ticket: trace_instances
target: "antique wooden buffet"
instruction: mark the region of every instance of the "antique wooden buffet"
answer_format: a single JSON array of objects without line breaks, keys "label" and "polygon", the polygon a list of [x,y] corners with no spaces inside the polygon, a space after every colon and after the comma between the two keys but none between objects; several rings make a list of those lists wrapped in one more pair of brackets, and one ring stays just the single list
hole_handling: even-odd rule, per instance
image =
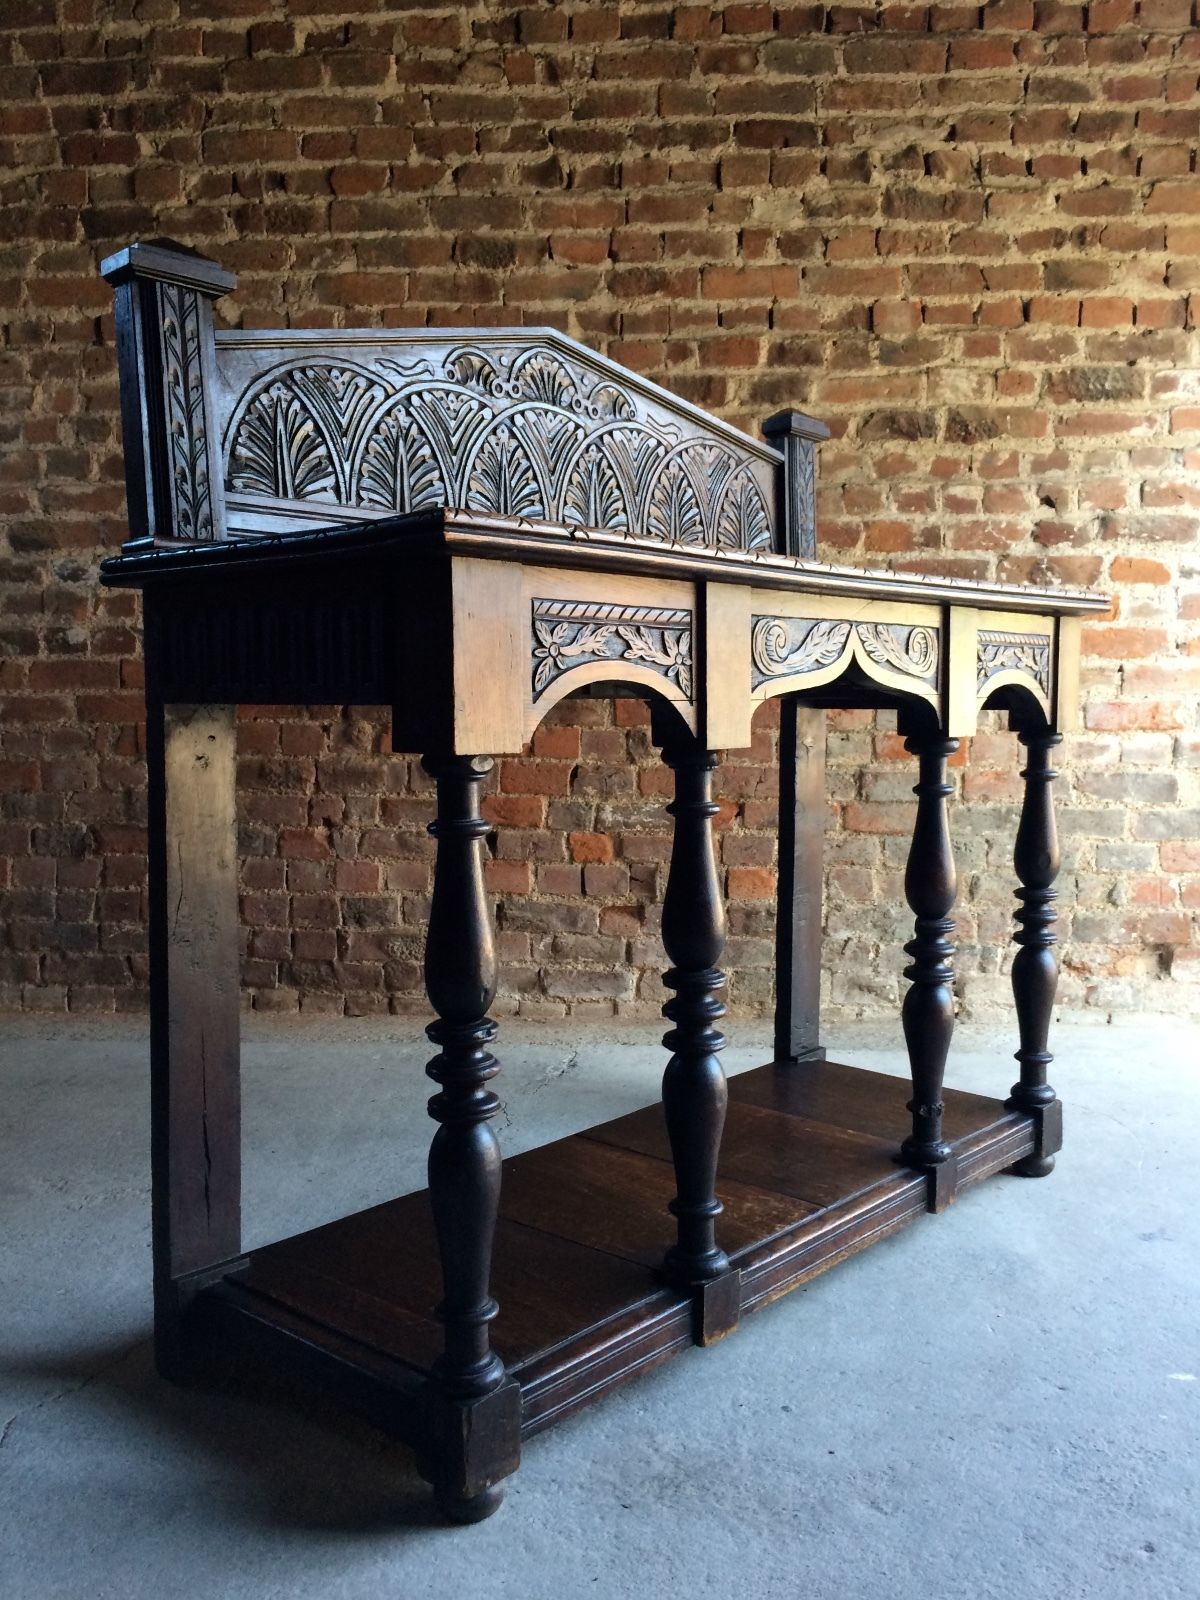
[{"label": "antique wooden buffet", "polygon": [[[149,779],[155,1327],[159,1370],[176,1378],[236,1351],[306,1376],[412,1445],[446,1515],[467,1522],[494,1511],[526,1437],[689,1345],[711,1343],[751,1311],[996,1171],[1048,1174],[1060,1143],[1061,1107],[1047,1080],[1047,1034],[1056,981],[1052,754],[1076,711],[1080,616],[1105,606],[1098,595],[832,566],[814,559],[815,450],[827,429],[795,412],[771,418],[759,443],[549,329],[214,332],[211,303],[235,283],[217,264],[168,243],[132,244],[101,266],[115,290],[131,538],[101,577],[143,591]],[[425,957],[435,1084],[428,1189],[246,1254],[239,1233],[239,972],[234,719],[237,703],[390,704],[394,748],[419,754],[436,783],[436,865]],[[670,1029],[661,1105],[503,1162],[493,1128],[496,959],[482,873],[481,784],[495,755],[520,752],[557,700],[600,684],[649,698],[654,741],[674,774],[673,846],[662,914]],[[916,820],[904,887],[915,919],[902,1020],[913,1085],[826,1061],[818,1030],[825,708],[891,707],[916,765]],[[1024,751],[1025,799],[1015,831],[1017,1082],[1005,1101],[942,1090],[952,1024],[954,866],[947,823],[947,762],[984,707],[1004,709]],[[719,1063],[724,917],[711,829],[715,751],[748,745],[755,706],[781,697],[776,1059],[727,1083]]]}]

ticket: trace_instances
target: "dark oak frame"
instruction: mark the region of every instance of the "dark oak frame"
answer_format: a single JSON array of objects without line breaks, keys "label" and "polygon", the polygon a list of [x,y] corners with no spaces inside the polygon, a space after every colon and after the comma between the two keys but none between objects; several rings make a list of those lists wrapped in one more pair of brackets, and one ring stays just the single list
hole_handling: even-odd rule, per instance
[{"label": "dark oak frame", "polygon": [[[476,333],[470,349],[492,375],[477,400],[477,369],[439,334],[430,371],[440,406],[477,418],[469,485],[508,495],[486,462],[502,458],[516,481],[513,427],[537,416],[524,492],[616,517],[594,525],[428,505],[356,519],[318,497],[243,492],[236,515],[265,526],[227,531],[240,418],[269,403],[287,453],[301,400],[348,394],[339,470],[280,465],[287,486],[366,483],[370,445],[387,419],[423,417],[419,389],[336,367],[328,352],[353,335],[307,336],[315,383],[270,364],[233,403],[214,394],[220,349],[205,318],[221,269],[157,245],[133,248],[104,266],[117,289],[133,539],[102,580],[143,590],[149,763],[155,1322],[159,1369],[173,1377],[244,1345],[315,1379],[412,1445],[446,1515],[466,1522],[491,1514],[527,1436],[690,1343],[706,1344],[735,1329],[740,1317],[1000,1168],[1044,1176],[1061,1141],[1061,1107],[1046,1078],[1055,977],[1052,886],[1058,863],[1047,758],[1075,713],[1079,617],[1104,606],[1099,596],[828,567],[813,558],[814,448],[825,429],[793,412],[771,420],[761,447],[554,335],[539,335],[531,357],[513,335]],[[426,955],[435,1122],[427,1191],[249,1254],[241,1252],[234,711],[243,701],[392,705],[393,747],[419,753],[436,784],[436,867]],[[479,787],[494,755],[518,752],[558,698],[616,683],[650,698],[654,739],[675,775],[674,840],[662,921],[670,990],[663,1105],[504,1164],[493,1131],[496,958],[483,882]],[[840,706],[893,708],[918,766],[917,813],[905,890],[916,920],[903,1021],[914,1081],[907,1132],[895,1082],[826,1062],[818,1034],[825,711]],[[1002,707],[1029,753],[1015,854],[1019,928],[1013,974],[1021,1075],[1006,1104],[942,1090],[951,1033],[954,875],[945,763],[984,707]],[[773,1063],[727,1084],[719,1063],[724,913],[714,853],[710,783],[720,749],[747,745],[755,706],[782,697],[777,1037]],[[387,456],[405,488],[460,470],[435,453],[433,424]],[[629,515],[682,518],[694,502],[696,538],[650,537]],[[675,1242],[654,1243],[664,1207],[674,1215]],[[345,443],[369,403],[377,431]],[[586,1204],[575,1191],[582,1172],[602,1199]],[[183,456],[171,427],[194,430]]]}]

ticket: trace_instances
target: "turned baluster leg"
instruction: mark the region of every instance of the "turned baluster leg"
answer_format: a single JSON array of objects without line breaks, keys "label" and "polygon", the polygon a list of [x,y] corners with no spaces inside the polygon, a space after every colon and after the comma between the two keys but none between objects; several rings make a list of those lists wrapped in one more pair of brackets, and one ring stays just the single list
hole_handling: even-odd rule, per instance
[{"label": "turned baluster leg", "polygon": [[918,757],[917,812],[905,879],[906,899],[915,917],[914,938],[904,947],[912,962],[903,972],[911,982],[903,1003],[902,1021],[913,1081],[912,1131],[901,1146],[902,1161],[930,1174],[930,1209],[939,1210],[953,1198],[955,1176],[952,1150],[942,1137],[942,1086],[954,1021],[951,912],[956,894],[956,876],[947,821],[946,800],[953,788],[946,780],[946,760],[957,750],[958,741],[939,734],[906,739],[906,749]]},{"label": "turned baluster leg", "polygon": [[1047,1176],[1054,1168],[1054,1152],[1061,1147],[1061,1108],[1053,1088],[1047,1083],[1047,1069],[1053,1058],[1046,1046],[1059,973],[1055,954],[1056,892],[1052,886],[1059,872],[1060,858],[1051,785],[1058,772],[1050,765],[1051,752],[1061,741],[1061,734],[1046,730],[1023,732],[1018,736],[1029,752],[1023,773],[1025,792],[1014,852],[1014,867],[1018,879],[1015,942],[1019,947],[1012,966],[1012,985],[1018,1020],[1020,1078],[1011,1091],[1009,1107],[1033,1114],[1037,1126],[1038,1148],[1010,1169],[1021,1176]]},{"label": "turned baluster leg", "polygon": [[[435,1311],[444,1328],[444,1348],[430,1375],[435,1403],[430,1444],[422,1465],[445,1512],[457,1520],[477,1520],[495,1510],[504,1495],[493,1481],[515,1467],[514,1384],[505,1382],[505,1366],[490,1346],[489,1326],[499,1309],[489,1291],[491,1256],[500,1195],[501,1155],[491,1122],[500,1103],[487,1084],[500,1068],[488,1048],[497,1031],[487,1012],[495,993],[496,965],[492,927],[483,889],[482,840],[488,829],[479,809],[479,785],[493,765],[489,759],[426,756],[424,764],[437,783],[437,815],[429,830],[438,843],[425,958],[425,988],[438,1017],[425,1032],[441,1050],[425,1070],[441,1089],[429,1102],[429,1113],[438,1123],[428,1161],[429,1193],[442,1269],[444,1297]],[[480,1406],[499,1392],[504,1398],[480,1416]]]},{"label": "turned baluster leg", "polygon": [[[694,743],[672,742],[662,756],[675,773],[675,798],[667,808],[674,820],[672,852],[663,908],[662,933],[671,968],[664,974],[664,983],[677,993],[663,1006],[663,1014],[673,1025],[662,1041],[673,1052],[663,1078],[664,1114],[675,1166],[677,1194],[670,1207],[677,1220],[677,1242],[667,1253],[664,1269],[671,1282],[693,1289],[731,1275],[728,1259],[715,1240],[715,1224],[723,1208],[715,1195],[716,1171],[727,1102],[727,1084],[717,1055],[726,1041],[714,1025],[726,1009],[719,998],[726,976],[716,967],[725,943],[725,915],[715,861],[711,821],[718,809],[710,797],[711,772],[717,763],[715,754]],[[710,1294],[701,1306],[699,1338],[714,1337],[735,1323],[737,1306]]]}]

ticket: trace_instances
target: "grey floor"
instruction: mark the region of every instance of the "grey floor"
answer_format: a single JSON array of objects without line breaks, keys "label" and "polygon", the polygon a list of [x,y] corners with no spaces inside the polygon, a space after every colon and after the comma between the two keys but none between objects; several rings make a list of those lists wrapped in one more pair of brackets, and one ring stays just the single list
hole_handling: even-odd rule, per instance
[{"label": "grey floor", "polygon": [[[7,1600],[89,1597],[510,1597],[729,1595],[829,1600],[1041,1596],[1062,1600],[1166,1600],[1200,1595],[1200,1250],[1200,1068],[1193,1029],[1152,1018],[1133,1026],[1060,1026],[1055,1081],[1068,1108],[1068,1148],[1049,1182],[999,1178],[747,1321],[734,1339],[688,1354],[531,1443],[501,1514],[478,1528],[450,1531],[433,1522],[407,1454],[359,1426],[265,1384],[191,1393],[160,1384],[150,1365],[148,1189],[144,1033],[136,1025],[78,1028],[0,1021],[0,1258],[0,1594]],[[246,1046],[247,1234],[256,1243],[422,1183],[426,1046],[415,1026],[346,1024],[252,1032]],[[503,1141],[509,1154],[653,1100],[662,1059],[653,1034],[506,1028]],[[1011,1039],[960,1029],[950,1082],[1000,1092],[1011,1080]],[[829,1043],[861,1063],[899,1072],[903,1059],[880,1030],[835,1031]],[[763,1060],[761,1036],[728,1051],[731,1072]]]}]

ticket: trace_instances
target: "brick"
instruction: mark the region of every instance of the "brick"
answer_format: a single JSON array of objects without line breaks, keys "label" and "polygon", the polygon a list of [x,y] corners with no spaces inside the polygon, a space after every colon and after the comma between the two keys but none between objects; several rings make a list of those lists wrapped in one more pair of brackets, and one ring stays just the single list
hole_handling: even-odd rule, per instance
[{"label": "brick", "polygon": [[527,895],[533,891],[533,870],[529,863],[492,860],[485,863],[485,885],[491,893]]},{"label": "brick", "polygon": [[1190,841],[1200,832],[1200,809],[1173,809],[1146,812],[1134,819],[1134,837],[1140,839]]},{"label": "brick", "polygon": [[1171,572],[1162,562],[1144,557],[1117,556],[1113,558],[1110,568],[1110,576],[1113,583],[1165,585],[1171,581]]},{"label": "brick", "polygon": [[798,274],[795,268],[780,266],[746,267],[713,267],[705,269],[702,275],[702,293],[713,298],[733,300],[783,296],[796,293],[798,289]]},{"label": "brick", "polygon": [[628,868],[619,864],[589,863],[583,867],[583,892],[589,897],[609,899],[627,896],[630,892],[630,874]]},{"label": "brick", "polygon": [[756,867],[730,867],[727,872],[727,892],[732,899],[771,899],[775,893],[775,873],[771,869]]},{"label": "brick", "polygon": [[573,860],[580,863],[608,863],[614,860],[614,847],[611,839],[607,834],[576,832],[571,832],[568,837],[570,851]]},{"label": "brick", "polygon": [[1142,700],[1131,700],[1123,702],[1093,701],[1085,707],[1085,725],[1089,730],[1104,731],[1119,731],[1144,729],[1165,730],[1181,729],[1187,726],[1183,707],[1177,703]]},{"label": "brick", "polygon": [[505,759],[500,768],[500,787],[505,794],[566,795],[570,790],[571,768],[566,763],[543,760],[514,761]]},{"label": "brick", "polygon": [[544,863],[537,868],[537,893],[557,897],[567,897],[576,898],[582,893],[582,870],[578,865],[563,863]]},{"label": "brick", "polygon": [[1081,325],[1085,328],[1108,328],[1128,326],[1133,318],[1133,303],[1128,297],[1108,296],[1083,299],[1081,310]]},{"label": "brick", "polygon": [[1188,215],[1200,215],[1200,197],[1193,182],[1179,182],[1163,181],[1152,184],[1150,195],[1145,204],[1147,215],[1163,214]]},{"label": "brick", "polygon": [[577,727],[567,727],[542,725],[535,733],[532,746],[535,757],[571,760],[578,760],[581,752],[581,734]]},{"label": "brick", "polygon": [[843,52],[843,61],[848,74],[936,74],[945,70],[947,59],[947,45],[935,40],[903,40],[893,37],[885,39],[855,39],[848,43]]},{"label": "brick", "polygon": [[484,796],[482,807],[483,813],[491,822],[521,828],[541,828],[546,820],[546,801],[543,796],[535,794],[492,795]]}]

